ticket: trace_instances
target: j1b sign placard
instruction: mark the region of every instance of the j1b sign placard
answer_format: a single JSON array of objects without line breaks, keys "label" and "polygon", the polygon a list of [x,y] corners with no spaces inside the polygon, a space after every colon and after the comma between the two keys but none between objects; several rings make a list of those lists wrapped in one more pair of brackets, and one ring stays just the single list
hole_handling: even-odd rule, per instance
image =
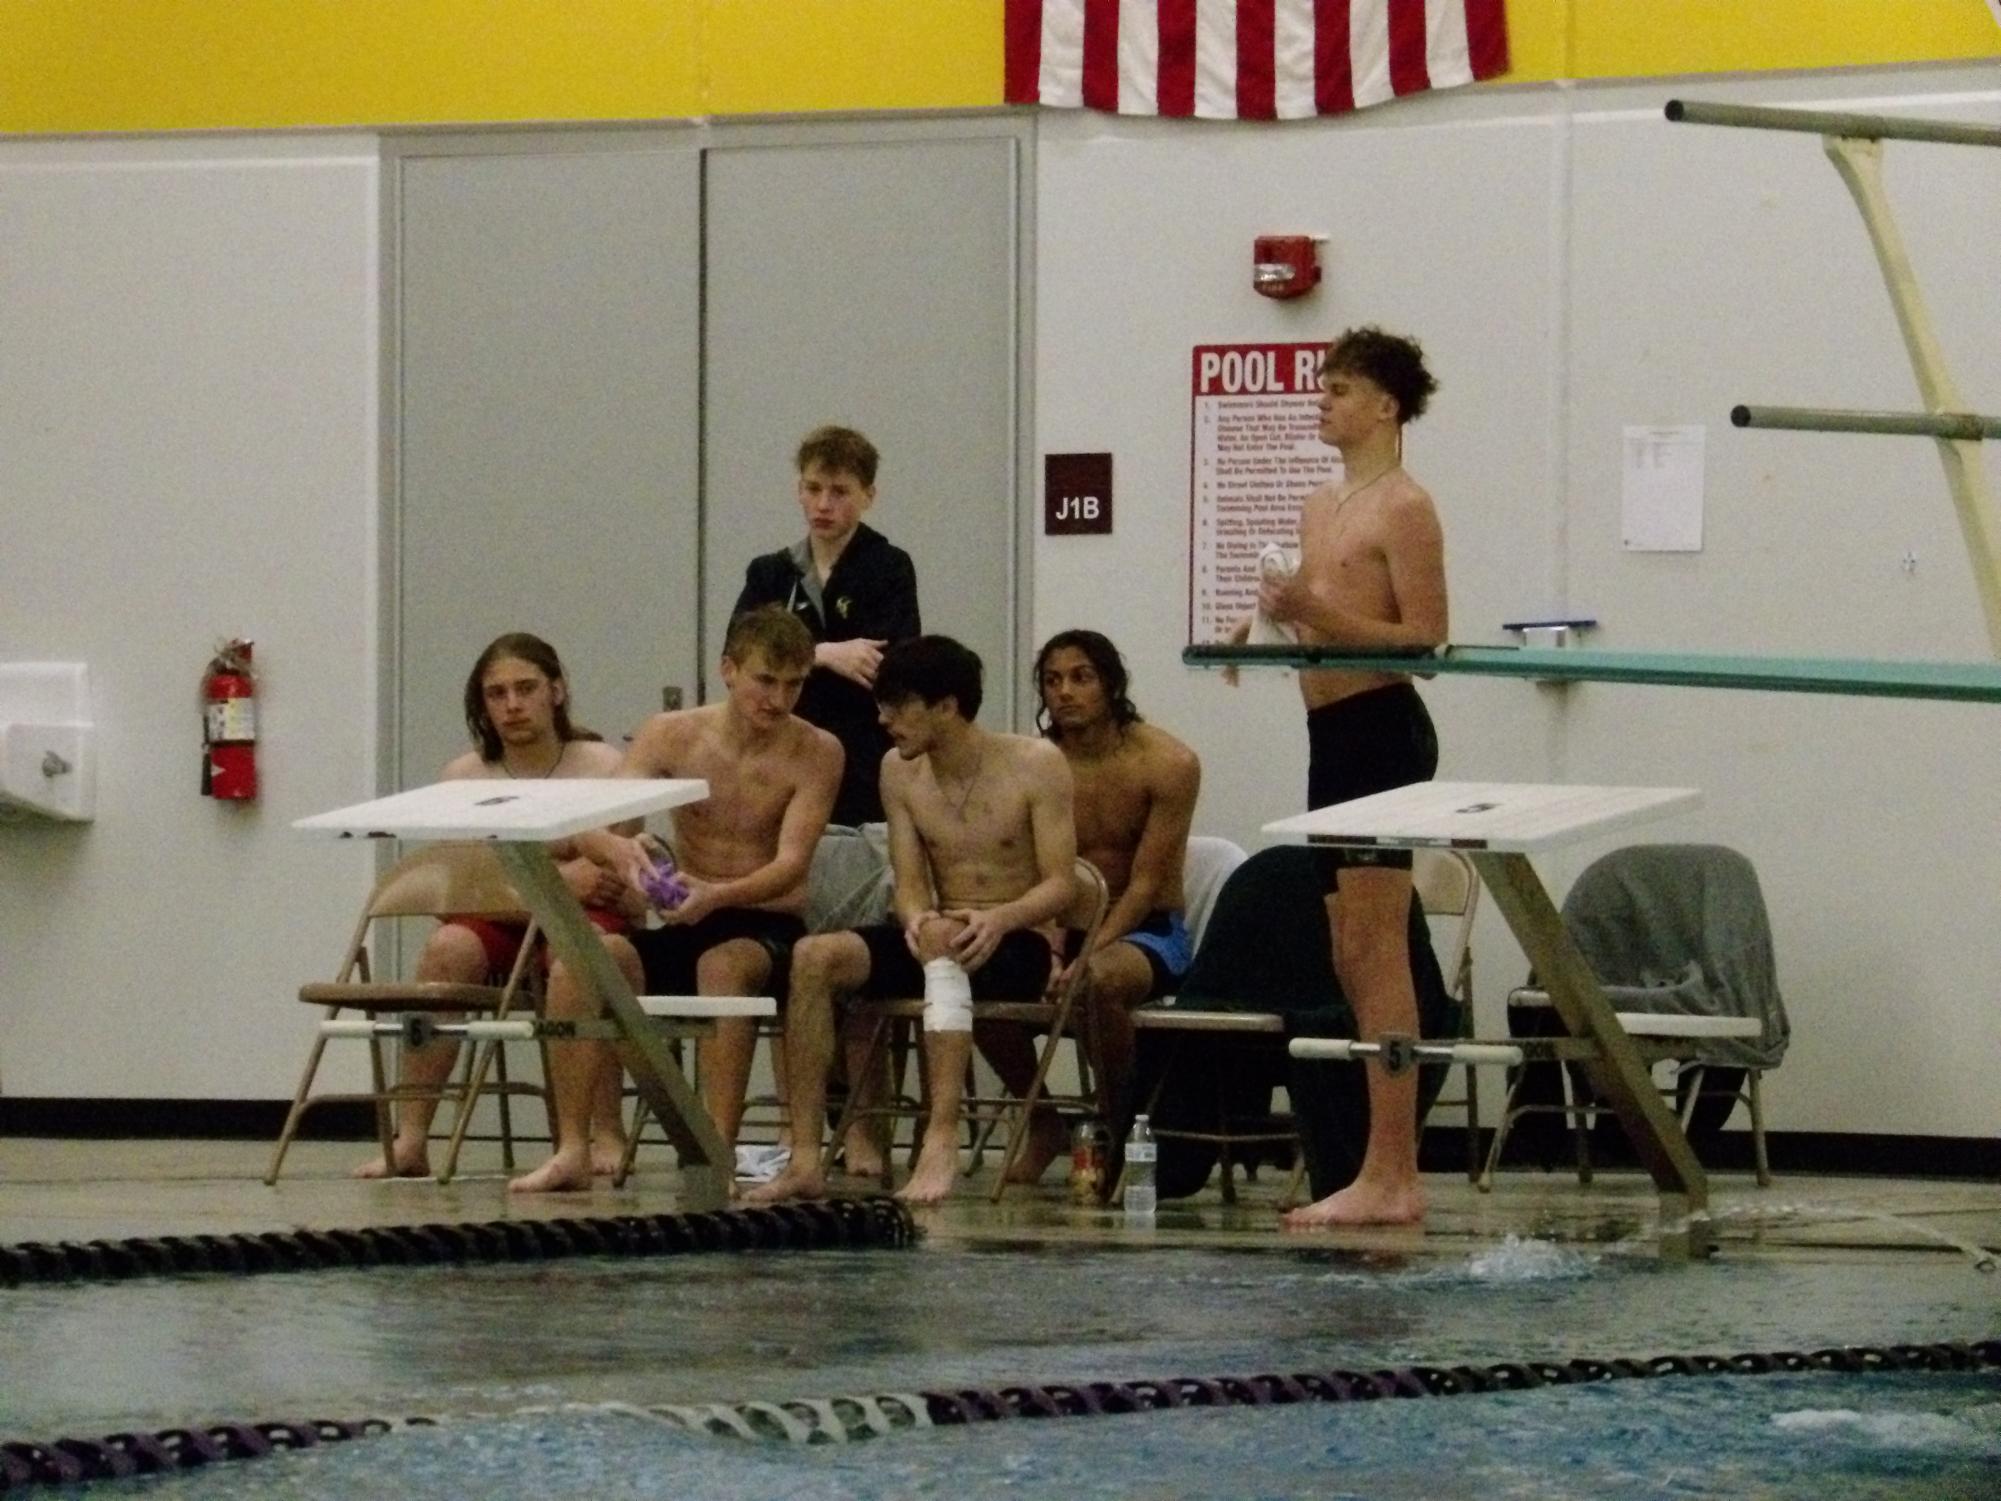
[{"label": "j1b sign placard", "polygon": [[1104,453],[1045,454],[1044,513],[1044,535],[1105,534],[1112,533],[1112,454]]}]

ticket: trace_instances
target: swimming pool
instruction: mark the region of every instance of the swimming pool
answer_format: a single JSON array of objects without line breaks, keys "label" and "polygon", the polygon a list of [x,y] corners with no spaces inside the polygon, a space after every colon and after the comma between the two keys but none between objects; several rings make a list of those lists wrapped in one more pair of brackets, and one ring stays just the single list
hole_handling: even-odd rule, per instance
[{"label": "swimming pool", "polygon": [[[940,1498],[951,1501],[999,1495],[1199,1501],[1215,1498],[1307,1497],[1423,1501],[1455,1496],[1572,1501],[1618,1496],[1754,1496],[1782,1501],[1902,1501],[1992,1498],[2001,1468],[2001,1382],[1990,1376],[1750,1377],[1557,1388],[1432,1403],[1383,1401],[1360,1406],[1235,1409],[936,1430],[844,1446],[761,1446],[676,1432],[627,1413],[585,1412],[492,1419],[287,1455],[139,1484],[157,1498],[262,1497],[407,1501],[414,1496],[527,1495],[588,1501],[653,1501],[657,1497]],[[131,1494],[132,1482],[107,1482],[86,1494]]]},{"label": "swimming pool", "polygon": [[[680,1433],[628,1408],[1012,1385],[1985,1339],[2001,1329],[2001,1285],[1959,1257],[1802,1252],[1671,1266],[1635,1246],[1591,1249],[1527,1239],[1469,1254],[1361,1254],[1284,1241],[1229,1248],[1005,1243],[972,1239],[900,1250],[735,1253],[662,1260],[404,1268],[0,1291],[0,1435],[43,1439],[231,1419],[447,1415],[446,1425],[145,1483],[147,1494],[425,1496],[509,1488],[545,1495],[658,1495],[668,1472],[676,1495],[1202,1495],[1505,1495],[1708,1494],[1741,1470],[1769,1495],[1906,1495],[1975,1494],[2001,1466],[2001,1379],[1991,1372],[1676,1378],[1420,1401],[1172,1412],[904,1433],[838,1448],[764,1444]],[[519,1415],[570,1403],[587,1410]]]}]

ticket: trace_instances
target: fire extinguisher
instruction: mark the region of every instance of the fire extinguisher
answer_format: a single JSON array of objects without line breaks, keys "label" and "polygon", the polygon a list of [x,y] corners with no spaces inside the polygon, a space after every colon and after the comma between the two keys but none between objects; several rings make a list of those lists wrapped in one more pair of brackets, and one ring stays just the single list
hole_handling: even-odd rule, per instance
[{"label": "fire extinguisher", "polygon": [[219,645],[202,680],[204,754],[202,766],[202,794],[222,800],[254,800],[257,791],[255,682],[251,666],[253,642],[235,638]]}]

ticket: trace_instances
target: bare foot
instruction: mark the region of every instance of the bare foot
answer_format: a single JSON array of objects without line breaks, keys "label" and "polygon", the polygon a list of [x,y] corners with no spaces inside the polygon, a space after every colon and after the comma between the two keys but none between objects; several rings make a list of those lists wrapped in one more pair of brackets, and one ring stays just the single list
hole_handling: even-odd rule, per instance
[{"label": "bare foot", "polygon": [[1051,1164],[1066,1153],[1068,1146],[1068,1135],[1060,1118],[1053,1112],[1037,1110],[1030,1121],[1027,1139],[1017,1160],[1005,1177],[1010,1184],[1033,1184],[1039,1182]]},{"label": "bare foot", "polygon": [[351,1178],[363,1180],[383,1180],[391,1177],[406,1178],[423,1178],[431,1176],[426,1145],[423,1141],[410,1146],[399,1140],[393,1146],[393,1171],[390,1160],[379,1155],[351,1170]]},{"label": "bare foot", "polygon": [[826,1181],[815,1165],[800,1164],[790,1167],[769,1182],[740,1190],[739,1201],[746,1204],[766,1204],[799,1199],[815,1200],[825,1198],[827,1191]]},{"label": "bare foot", "polygon": [[556,1153],[541,1167],[532,1172],[516,1178],[509,1183],[509,1191],[522,1193],[580,1191],[591,1187],[591,1166],[587,1152],[563,1150]]},{"label": "bare foot", "polygon": [[1287,1213],[1282,1221],[1288,1229],[1309,1229],[1348,1226],[1388,1225],[1415,1225],[1423,1223],[1426,1210],[1424,1194],[1419,1184],[1380,1184],[1359,1180],[1319,1201]]},{"label": "bare foot", "polygon": [[886,1159],[882,1148],[864,1128],[851,1128],[845,1137],[841,1156],[842,1170],[846,1175],[866,1179],[882,1179],[887,1171]]},{"label": "bare foot", "polygon": [[627,1146],[625,1137],[609,1138],[599,1135],[594,1135],[589,1151],[590,1170],[593,1177],[612,1177],[616,1175]]},{"label": "bare foot", "polygon": [[956,1132],[940,1137],[927,1133],[917,1166],[909,1180],[894,1196],[907,1204],[926,1205],[939,1203],[950,1195],[959,1177],[959,1156]]}]

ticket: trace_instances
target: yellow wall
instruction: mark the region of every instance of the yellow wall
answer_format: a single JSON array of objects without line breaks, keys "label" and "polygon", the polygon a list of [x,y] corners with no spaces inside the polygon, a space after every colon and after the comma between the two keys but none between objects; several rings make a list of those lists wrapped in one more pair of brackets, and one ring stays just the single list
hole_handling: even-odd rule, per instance
[{"label": "yellow wall", "polygon": [[2001,57],[2001,27],[1986,0],[1533,0],[1509,0],[1510,15],[1517,25],[1541,27],[1569,15],[1569,77],[1588,78],[1811,68]]},{"label": "yellow wall", "polygon": [[1002,0],[707,0],[709,90],[701,112],[716,115],[840,109],[964,108],[1000,105],[1003,93]]},{"label": "yellow wall", "polygon": [[56,131],[413,123],[686,114],[698,108],[701,6],[612,0],[0,0],[0,129]]},{"label": "yellow wall", "polygon": [[0,0],[0,131],[125,131],[200,128],[652,119],[749,112],[987,106],[1001,102],[1001,0]]},{"label": "yellow wall", "polygon": [[[642,119],[795,111],[986,107],[1000,103],[1002,0],[0,0],[0,131],[41,132]],[[1516,81],[1850,65],[2001,56],[2001,30],[1985,0],[1508,0]]]}]

